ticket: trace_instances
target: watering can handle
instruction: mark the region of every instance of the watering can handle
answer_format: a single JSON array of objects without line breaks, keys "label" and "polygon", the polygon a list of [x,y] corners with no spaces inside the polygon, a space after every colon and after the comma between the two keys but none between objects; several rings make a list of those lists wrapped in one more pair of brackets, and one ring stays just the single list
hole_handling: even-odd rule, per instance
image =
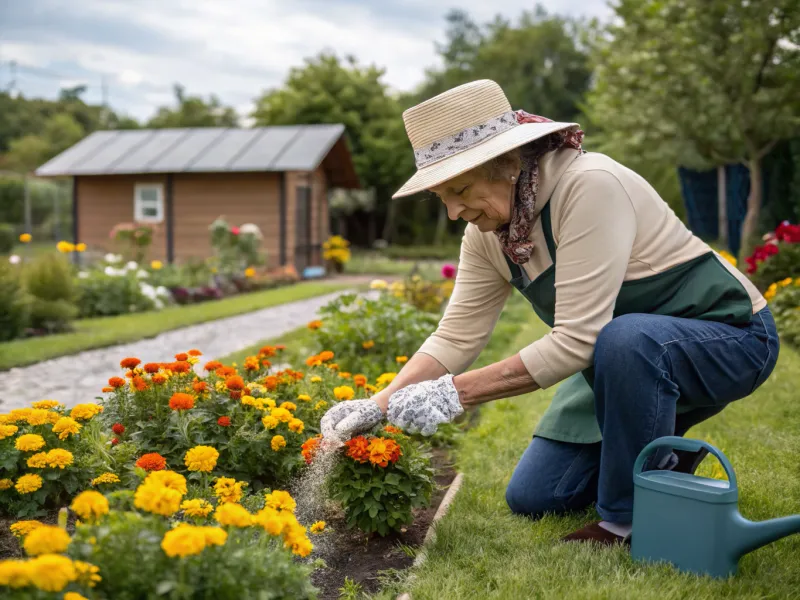
[{"label": "watering can handle", "polygon": [[635,463],[633,471],[634,476],[642,472],[646,459],[655,452],[658,448],[667,448],[695,452],[705,449],[720,461],[728,477],[730,490],[737,488],[737,483],[735,473],[731,464],[727,458],[722,452],[712,445],[705,441],[674,436],[666,436],[657,439],[649,443],[640,453]]}]

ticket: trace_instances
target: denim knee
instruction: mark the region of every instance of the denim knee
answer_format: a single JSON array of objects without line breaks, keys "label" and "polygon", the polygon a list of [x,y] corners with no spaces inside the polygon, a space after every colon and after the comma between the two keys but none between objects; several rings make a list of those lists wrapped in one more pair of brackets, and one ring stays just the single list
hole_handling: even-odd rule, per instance
[{"label": "denim knee", "polygon": [[542,516],[547,512],[554,512],[558,507],[558,503],[554,497],[545,490],[535,491],[527,489],[520,485],[515,485],[512,479],[506,490],[505,499],[512,513],[533,518],[538,518]]},{"label": "denim knee", "polygon": [[627,314],[615,318],[602,328],[595,343],[594,362],[595,368],[601,367],[625,368],[627,361],[637,356],[644,357],[643,350],[656,352],[659,345],[645,330],[646,319],[649,315]]}]

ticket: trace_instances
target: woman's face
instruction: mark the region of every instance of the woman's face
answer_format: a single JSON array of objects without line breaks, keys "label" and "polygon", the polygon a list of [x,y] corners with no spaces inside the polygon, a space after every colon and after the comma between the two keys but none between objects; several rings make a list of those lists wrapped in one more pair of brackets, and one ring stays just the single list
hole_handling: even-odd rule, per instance
[{"label": "woman's face", "polygon": [[489,181],[481,169],[475,169],[445,182],[428,190],[437,195],[446,206],[449,218],[453,220],[462,219],[476,225],[481,232],[491,232],[510,221],[514,186],[508,177]]}]

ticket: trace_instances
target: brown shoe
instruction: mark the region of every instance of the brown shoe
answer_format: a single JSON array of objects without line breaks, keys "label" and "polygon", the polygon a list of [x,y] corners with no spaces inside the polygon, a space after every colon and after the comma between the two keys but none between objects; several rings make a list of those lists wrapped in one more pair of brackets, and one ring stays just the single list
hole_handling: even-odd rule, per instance
[{"label": "brown shoe", "polygon": [[630,536],[624,538],[613,533],[601,527],[597,521],[588,525],[562,538],[562,541],[569,542],[573,541],[586,542],[595,542],[604,546],[612,546],[621,544],[630,545]]}]

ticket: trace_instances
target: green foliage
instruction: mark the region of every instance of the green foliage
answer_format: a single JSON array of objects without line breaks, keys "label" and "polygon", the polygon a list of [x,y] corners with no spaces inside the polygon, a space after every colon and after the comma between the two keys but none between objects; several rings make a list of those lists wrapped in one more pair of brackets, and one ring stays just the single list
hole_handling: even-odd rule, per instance
[{"label": "green foliage", "polygon": [[116,276],[110,276],[101,271],[92,270],[83,272],[82,276],[76,280],[77,303],[80,318],[118,315],[145,311],[154,309],[154,303],[142,293],[138,280],[134,275]]},{"label": "green foliage", "polygon": [[[320,310],[323,326],[315,332],[319,349],[333,351],[342,370],[365,374],[370,380],[383,373],[397,370],[396,357],[412,355],[436,328],[439,316],[422,312],[400,299],[384,293],[376,299],[362,298],[354,293],[338,297]],[[375,342],[371,348],[364,348],[363,344],[370,341]]]},{"label": "green foliage", "polygon": [[755,273],[751,274],[751,279],[762,292],[766,291],[771,284],[781,281],[787,278],[791,278],[800,276],[800,243],[796,243],[778,242],[778,253],[769,257],[764,261],[759,264]]},{"label": "green foliage", "polygon": [[39,256],[26,266],[24,273],[24,283],[26,291],[32,296],[31,313],[32,326],[36,328],[44,328],[52,331],[63,330],[76,315],[78,310],[74,303],[75,297],[75,288],[71,266],[63,256],[52,253]]},{"label": "green foliage", "polygon": [[17,242],[16,233],[14,228],[12,225],[5,223],[0,223],[0,255],[10,254]]},{"label": "green foliage", "polygon": [[153,241],[154,229],[152,225],[140,223],[120,223],[115,225],[110,233],[110,237],[118,244],[124,258],[139,263],[143,261]]},{"label": "green foliage", "polygon": [[391,245],[386,248],[379,251],[379,253],[387,258],[394,259],[419,260],[448,260],[457,261],[460,253],[460,246],[456,243],[437,246],[433,245],[417,245],[411,246]]},{"label": "green foliage", "polygon": [[30,323],[30,299],[25,293],[20,280],[19,270],[4,262],[0,266],[0,341],[4,342],[21,336]]},{"label": "green foliage", "polygon": [[782,340],[792,345],[796,348],[800,348],[800,277],[787,285],[778,285],[776,294],[769,304]]},{"label": "green foliage", "polygon": [[262,235],[257,226],[250,224],[239,227],[232,226],[221,216],[212,222],[209,228],[211,245],[214,252],[215,263],[219,272],[226,275],[241,275],[246,268],[264,263],[259,251],[262,239]]},{"label": "green foliage", "polygon": [[216,95],[210,95],[208,102],[199,96],[187,96],[184,87],[179,84],[175,84],[173,89],[176,103],[175,107],[160,107],[154,116],[145,125],[150,128],[197,127],[238,127],[238,116],[232,107],[224,106]]},{"label": "green foliage", "polygon": [[[34,240],[47,238],[55,239],[56,216],[54,209],[58,204],[58,225],[62,234],[69,230],[71,221],[70,199],[66,189],[58,184],[52,182],[30,178],[28,182],[31,219],[34,226],[33,232]],[[19,177],[0,176],[0,223],[5,223],[21,226],[25,220],[24,211],[25,181]]]},{"label": "green foliage", "polygon": [[[413,509],[428,506],[433,486],[433,472],[430,465],[430,458],[415,441],[401,433],[390,433],[385,430],[376,430],[373,435],[356,437],[349,441],[345,455],[340,457],[329,480],[331,497],[342,504],[349,527],[356,527],[366,533],[377,533],[382,536],[410,524],[413,519]],[[364,455],[363,450],[382,440],[390,440],[400,446],[402,453],[396,462],[388,461],[384,467],[367,459],[375,453]]]}]

